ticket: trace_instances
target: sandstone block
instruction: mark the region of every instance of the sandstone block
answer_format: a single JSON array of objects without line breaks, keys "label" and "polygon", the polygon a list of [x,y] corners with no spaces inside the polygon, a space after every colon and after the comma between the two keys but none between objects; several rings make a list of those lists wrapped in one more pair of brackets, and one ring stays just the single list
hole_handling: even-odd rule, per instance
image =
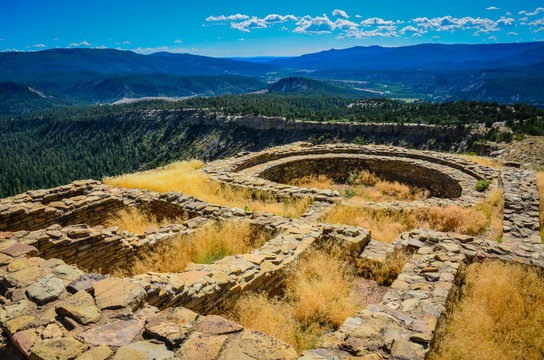
[{"label": "sandstone block", "polygon": [[115,278],[107,278],[93,284],[95,299],[97,304],[100,309],[111,309],[126,308],[132,311],[136,310],[147,295],[143,288],[129,281]]},{"label": "sandstone block", "polygon": [[64,285],[63,281],[50,275],[46,276],[37,282],[29,286],[26,291],[28,298],[39,304],[43,304],[51,301],[56,299],[64,290]]},{"label": "sandstone block", "polygon": [[71,337],[66,337],[62,338],[48,339],[36,342],[31,348],[31,354],[30,359],[35,360],[69,360],[74,359],[87,350],[88,346]]}]

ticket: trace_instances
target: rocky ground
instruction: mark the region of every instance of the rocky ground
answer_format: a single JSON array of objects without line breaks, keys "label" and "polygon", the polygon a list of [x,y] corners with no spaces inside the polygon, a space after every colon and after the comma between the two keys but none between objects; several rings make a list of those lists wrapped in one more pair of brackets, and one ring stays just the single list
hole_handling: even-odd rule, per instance
[{"label": "rocky ground", "polygon": [[544,169],[544,136],[527,136],[520,141],[515,140],[508,144],[502,143],[492,144],[498,148],[491,155],[496,157],[501,160],[506,161],[513,161],[521,164],[521,168],[535,170]]}]

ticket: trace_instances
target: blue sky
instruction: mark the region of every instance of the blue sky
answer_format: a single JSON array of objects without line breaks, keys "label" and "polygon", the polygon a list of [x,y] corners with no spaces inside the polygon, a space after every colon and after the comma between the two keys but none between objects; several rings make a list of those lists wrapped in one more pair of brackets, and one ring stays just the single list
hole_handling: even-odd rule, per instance
[{"label": "blue sky", "polygon": [[395,46],[434,42],[441,43],[478,43],[540,41],[544,39],[544,1],[467,0],[445,1],[370,1],[366,0],[352,1],[287,1],[283,0],[267,1],[193,1],[178,0],[130,1],[100,0],[88,1],[0,0],[0,51],[32,51],[61,47],[119,48],[144,53],[160,51],[184,52],[212,56],[230,57],[241,56],[290,56],[333,48],[344,48],[359,45]]}]

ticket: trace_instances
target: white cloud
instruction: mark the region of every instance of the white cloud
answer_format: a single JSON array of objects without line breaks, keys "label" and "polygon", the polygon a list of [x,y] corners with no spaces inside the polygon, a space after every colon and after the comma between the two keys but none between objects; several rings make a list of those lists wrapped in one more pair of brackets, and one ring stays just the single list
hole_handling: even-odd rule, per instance
[{"label": "white cloud", "polygon": [[276,14],[271,14],[266,16],[266,17],[262,19],[264,22],[268,24],[279,23],[287,21],[297,21],[298,19],[296,16],[292,15],[287,15],[283,16]]},{"label": "white cloud", "polygon": [[173,53],[185,53],[189,50],[195,52],[200,50],[194,48],[190,49],[183,48],[177,47],[171,48],[167,46],[161,46],[157,47],[152,47],[142,48],[140,47],[133,49],[130,50],[137,53],[146,54],[151,54],[151,53],[167,51]]},{"label": "white cloud", "polygon": [[85,46],[93,46],[93,44],[90,44],[90,43],[86,41],[82,41],[81,43],[72,43],[68,45],[68,47]]},{"label": "white cloud", "polygon": [[413,31],[411,32],[416,32],[419,30],[413,26],[409,25],[411,26],[407,26],[403,28],[399,31],[401,35],[402,34],[406,34],[406,32]]},{"label": "white cloud", "polygon": [[516,36],[519,34],[515,32],[508,32],[508,34],[506,35]]},{"label": "white cloud", "polygon": [[413,19],[412,21],[417,24],[418,29],[424,29],[428,31],[434,30],[435,31],[451,31],[471,29],[477,29],[477,33],[483,32],[487,33],[501,30],[498,28],[507,27],[511,27],[515,25],[515,19],[502,17],[497,21],[487,18],[481,18],[479,17],[475,18],[471,17],[455,18],[449,15],[442,17],[428,19],[427,17]]},{"label": "white cloud", "polygon": [[131,44],[131,42],[129,41],[125,41],[121,43],[125,45]]},{"label": "white cloud", "polygon": [[296,23],[297,27],[295,28],[294,32],[298,33],[315,34],[321,34],[330,33],[336,29],[347,30],[356,30],[359,25],[358,24],[345,19],[338,19],[332,22],[325,13],[323,16],[312,17],[307,15],[302,18]]},{"label": "white cloud", "polygon": [[297,23],[297,28],[293,31],[298,33],[321,34],[328,33],[332,32],[335,28],[334,22],[332,22],[325,14],[321,17],[318,16],[313,18],[311,16],[307,15],[300,19]]},{"label": "white cloud", "polygon": [[43,44],[34,44],[36,45],[32,45],[32,47],[39,48],[44,48],[47,46]]},{"label": "white cloud", "polygon": [[529,12],[524,10],[519,12],[518,14],[523,14],[527,16],[533,16],[538,14],[542,12],[544,12],[544,8],[542,7],[540,7],[535,9],[535,11],[531,12]]},{"label": "white cloud", "polygon": [[379,37],[391,38],[392,37],[398,37],[396,30],[396,26],[380,26],[374,30],[358,29],[350,29],[346,34],[347,37],[352,37],[358,39],[364,38]]},{"label": "white cloud", "polygon": [[349,18],[349,17],[345,11],[337,9],[336,9],[332,12],[332,16],[335,17],[339,17]]},{"label": "white cloud", "polygon": [[250,32],[251,29],[261,29],[268,28],[271,24],[282,23],[288,21],[296,21],[299,19],[293,15],[286,15],[270,14],[263,18],[253,17],[244,21],[240,22],[231,22],[231,27],[239,30],[245,32]]},{"label": "white cloud", "polygon": [[58,38],[53,38],[54,41],[58,41]]},{"label": "white cloud", "polygon": [[538,27],[537,29],[533,30],[534,33],[538,33],[539,32],[544,31],[544,18],[541,18],[543,19],[539,19],[531,22],[528,24],[533,27]]},{"label": "white cloud", "polygon": [[496,41],[497,39],[498,38],[494,36],[490,36],[489,39],[490,40]]},{"label": "white cloud", "polygon": [[248,17],[250,16],[239,14],[238,12],[238,14],[226,16],[225,15],[215,16],[208,16],[210,17],[206,18],[206,21],[217,21],[236,20],[242,20],[250,18]]},{"label": "white cloud", "polygon": [[[420,17],[405,21],[396,19],[388,20],[377,17],[363,18],[359,15],[355,15],[357,22],[348,20],[349,16],[345,11],[335,8],[330,19],[326,14],[319,16],[307,15],[303,16],[271,14],[261,17],[237,14],[228,16],[210,16],[205,21],[219,21],[223,25],[229,24],[231,28],[244,32],[249,32],[255,29],[267,29],[278,23],[284,23],[281,27],[281,31],[291,31],[304,34],[326,34],[335,33],[335,36],[360,38],[377,37],[397,37],[402,35],[418,37],[431,32],[451,32],[467,30],[474,30],[474,35],[487,34],[522,25],[530,25],[540,30],[544,25],[534,21],[529,24],[521,21],[529,19],[527,17],[517,20],[511,17],[509,12],[497,19],[493,19],[485,17],[461,17],[457,18],[450,15],[432,18]],[[534,13],[521,12],[531,16],[544,8],[537,8]],[[495,6],[489,6],[487,10],[500,10]],[[290,26],[290,22],[294,23],[294,28]]]},{"label": "white cloud", "polygon": [[173,42],[179,44],[183,43],[183,41],[179,39],[177,39]]},{"label": "white cloud", "polygon": [[508,11],[507,13],[506,11],[506,16],[511,16],[512,14],[512,13]]},{"label": "white cloud", "polygon": [[379,25],[394,25],[395,23],[394,21],[384,20],[380,18],[374,17],[373,18],[369,18],[364,20],[359,23],[364,26]]}]

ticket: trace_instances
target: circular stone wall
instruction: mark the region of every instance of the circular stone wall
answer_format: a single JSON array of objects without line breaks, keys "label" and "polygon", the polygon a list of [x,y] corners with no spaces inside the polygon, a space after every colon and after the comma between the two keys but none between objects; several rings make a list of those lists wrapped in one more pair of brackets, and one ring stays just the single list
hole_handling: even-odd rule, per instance
[{"label": "circular stone wall", "polygon": [[350,172],[366,170],[373,172],[379,177],[388,181],[395,181],[429,190],[432,196],[444,198],[459,198],[462,194],[462,188],[458,181],[447,174],[433,168],[408,159],[399,159],[376,156],[354,155],[345,154],[341,155],[329,155],[307,156],[303,158],[288,159],[264,170],[258,176],[264,179],[280,183],[288,183],[295,179],[308,176],[326,175],[339,183],[346,180]]}]

